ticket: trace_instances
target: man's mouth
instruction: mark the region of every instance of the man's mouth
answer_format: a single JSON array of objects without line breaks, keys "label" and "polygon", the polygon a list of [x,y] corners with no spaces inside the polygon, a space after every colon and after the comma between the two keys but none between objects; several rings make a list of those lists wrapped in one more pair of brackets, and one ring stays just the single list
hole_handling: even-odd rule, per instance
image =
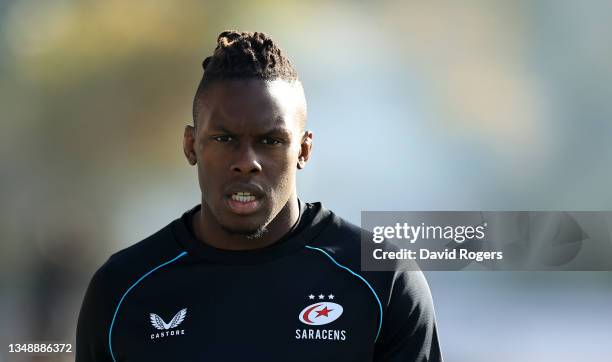
[{"label": "man's mouth", "polygon": [[253,195],[249,192],[235,192],[230,196],[232,200],[243,203],[247,203],[253,201],[254,201],[258,198],[254,195]]},{"label": "man's mouth", "polygon": [[262,206],[262,202],[261,198],[250,192],[242,191],[232,193],[229,198],[226,199],[229,207],[234,213],[241,215],[247,215],[255,212]]}]

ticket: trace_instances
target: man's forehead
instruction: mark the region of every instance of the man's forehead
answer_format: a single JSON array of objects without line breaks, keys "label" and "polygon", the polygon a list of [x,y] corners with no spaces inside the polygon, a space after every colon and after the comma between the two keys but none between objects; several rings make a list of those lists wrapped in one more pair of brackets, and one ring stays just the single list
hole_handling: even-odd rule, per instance
[{"label": "man's forehead", "polygon": [[210,95],[217,96],[222,95],[227,97],[238,96],[245,93],[249,93],[265,95],[271,95],[280,99],[303,101],[304,99],[303,87],[299,80],[291,81],[279,79],[271,80],[267,80],[255,78],[248,78],[244,79],[223,79],[211,81],[201,95],[204,96],[204,100],[210,100]]},{"label": "man's forehead", "polygon": [[206,129],[213,132],[218,131],[229,132],[234,134],[245,133],[255,133],[259,134],[278,133],[291,134],[292,130],[286,119],[281,116],[257,119],[217,117],[212,116],[207,122]]},{"label": "man's forehead", "polygon": [[268,81],[253,79],[246,80],[227,80],[212,84],[203,96],[199,118],[205,120],[206,128],[250,128],[254,126],[267,129],[280,128],[293,128],[295,123],[302,124],[301,118],[305,117],[305,102],[301,85],[297,86],[291,82],[280,80]]}]

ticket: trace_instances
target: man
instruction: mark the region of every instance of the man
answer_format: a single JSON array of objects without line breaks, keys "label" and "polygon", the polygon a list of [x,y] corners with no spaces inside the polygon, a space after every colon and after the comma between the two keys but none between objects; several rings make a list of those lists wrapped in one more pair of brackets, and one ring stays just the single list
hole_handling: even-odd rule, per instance
[{"label": "man", "polygon": [[319,203],[302,203],[296,195],[296,170],[304,168],[311,155],[313,134],[306,130],[306,104],[302,86],[293,67],[273,41],[264,34],[227,31],[220,34],[214,54],[203,62],[204,75],[196,93],[193,106],[194,124],[185,128],[183,146],[188,163],[197,166],[202,202],[150,237],[113,255],[93,276],[81,309],[77,331],[76,360],[84,361],[441,361],[431,295],[421,272],[361,272],[359,266],[361,230],[337,216]]}]

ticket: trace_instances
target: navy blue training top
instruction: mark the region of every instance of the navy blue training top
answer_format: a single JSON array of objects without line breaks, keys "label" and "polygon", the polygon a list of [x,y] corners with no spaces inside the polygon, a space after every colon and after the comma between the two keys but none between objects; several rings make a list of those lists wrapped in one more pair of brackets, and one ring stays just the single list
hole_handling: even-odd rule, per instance
[{"label": "navy blue training top", "polygon": [[360,272],[360,243],[362,230],[339,217],[318,203],[300,203],[300,220],[289,234],[269,247],[245,251],[231,251],[214,248],[195,238],[191,229],[191,219],[200,206],[193,208],[151,236],[112,255],[95,273],[88,287],[78,319],[76,351],[76,361],[314,361],[354,362],[369,361],[442,361],[437,335],[431,294],[422,273],[418,271]]}]

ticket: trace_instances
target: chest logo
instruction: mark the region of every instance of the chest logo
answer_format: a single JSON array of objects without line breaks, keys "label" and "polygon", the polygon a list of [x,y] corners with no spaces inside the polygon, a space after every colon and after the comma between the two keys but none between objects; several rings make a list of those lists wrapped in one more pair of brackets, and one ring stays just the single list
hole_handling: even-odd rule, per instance
[{"label": "chest logo", "polygon": [[336,320],[342,315],[343,311],[343,307],[337,303],[329,302],[319,302],[310,305],[304,308],[299,314],[299,320],[303,323],[309,325],[323,325],[328,324]]},{"label": "chest logo", "polygon": [[154,313],[150,313],[150,319],[151,323],[156,329],[161,330],[167,330],[172,329],[178,327],[182,323],[186,316],[187,312],[187,307],[177,312],[174,316],[169,323],[165,323],[161,317]]}]

